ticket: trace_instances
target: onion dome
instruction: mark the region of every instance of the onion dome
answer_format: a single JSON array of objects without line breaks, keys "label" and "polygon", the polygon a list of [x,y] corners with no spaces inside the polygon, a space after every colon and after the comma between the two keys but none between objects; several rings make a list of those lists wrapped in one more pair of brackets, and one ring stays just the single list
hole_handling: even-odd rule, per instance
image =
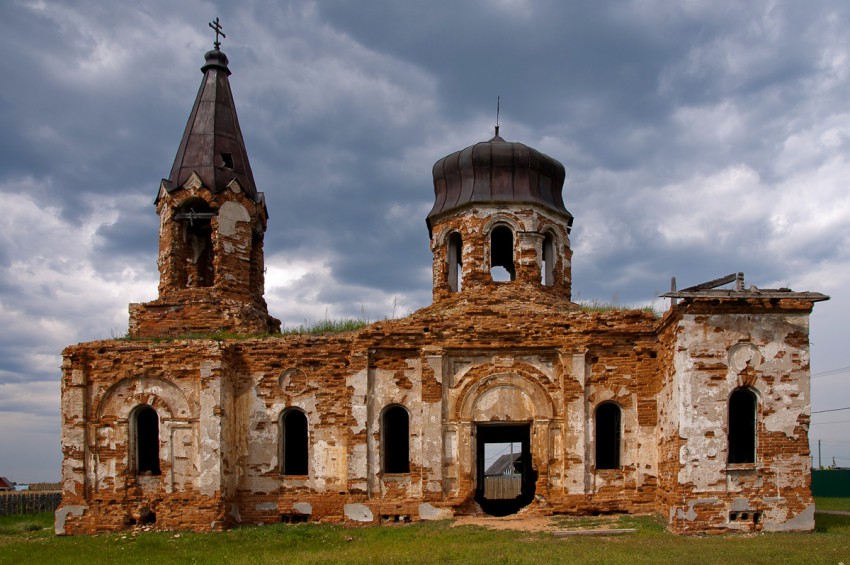
[{"label": "onion dome", "polygon": [[565,208],[562,195],[565,168],[559,161],[521,143],[504,141],[497,133],[491,140],[478,143],[451,154],[437,161],[433,168],[435,203],[426,220],[430,231],[433,219],[473,203],[524,203],[537,204],[567,218],[569,224],[573,217]]}]

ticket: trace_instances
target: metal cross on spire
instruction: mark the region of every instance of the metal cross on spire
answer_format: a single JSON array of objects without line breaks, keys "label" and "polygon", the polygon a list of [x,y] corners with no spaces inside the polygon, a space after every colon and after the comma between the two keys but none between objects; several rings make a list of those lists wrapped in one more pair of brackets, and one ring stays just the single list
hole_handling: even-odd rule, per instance
[{"label": "metal cross on spire", "polygon": [[220,50],[220,45],[219,36],[226,39],[226,36],[222,30],[218,16],[214,21],[209,23],[209,27],[210,27],[214,30],[216,34],[216,38],[214,44],[215,50]]}]

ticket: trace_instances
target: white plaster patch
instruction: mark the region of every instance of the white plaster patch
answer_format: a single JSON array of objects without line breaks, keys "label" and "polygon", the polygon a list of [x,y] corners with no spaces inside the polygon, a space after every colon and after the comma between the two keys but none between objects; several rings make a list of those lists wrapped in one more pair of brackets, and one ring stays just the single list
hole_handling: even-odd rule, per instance
[{"label": "white plaster patch", "polygon": [[450,508],[439,508],[427,503],[420,503],[418,509],[420,519],[428,521],[435,520],[443,520],[452,519],[454,515]]},{"label": "white plaster patch", "polygon": [[491,421],[495,420],[514,421],[524,421],[533,419],[535,413],[533,401],[526,392],[516,387],[508,386],[499,386],[484,392],[476,398],[473,409],[473,420],[478,421]]},{"label": "white plaster patch", "polygon": [[374,520],[374,516],[370,508],[362,504],[344,504],[344,514],[347,519],[359,522],[371,522]]},{"label": "white plaster patch", "polygon": [[815,513],[815,503],[807,506],[804,511],[790,519],[786,519],[775,521],[766,521],[764,525],[764,531],[769,532],[807,531],[813,530],[815,525],[814,515]]},{"label": "white plaster patch", "polygon": [[79,505],[75,506],[66,506],[59,509],[55,512],[54,530],[56,535],[65,535],[65,523],[68,515],[80,517],[89,508],[86,506]]},{"label": "white plaster patch", "polygon": [[237,202],[227,201],[220,206],[218,217],[219,221],[218,230],[221,235],[230,236],[236,233],[236,222],[250,222],[250,216],[246,208]]},{"label": "white plaster patch", "polygon": [[300,502],[293,505],[293,510],[301,514],[308,515],[312,515],[312,505],[308,502]]},{"label": "white plaster patch", "polygon": [[797,426],[798,418],[802,412],[802,408],[798,406],[795,410],[792,406],[782,409],[777,407],[777,410],[764,418],[765,430],[772,432],[782,432],[788,437],[796,439],[798,434],[793,433]]}]

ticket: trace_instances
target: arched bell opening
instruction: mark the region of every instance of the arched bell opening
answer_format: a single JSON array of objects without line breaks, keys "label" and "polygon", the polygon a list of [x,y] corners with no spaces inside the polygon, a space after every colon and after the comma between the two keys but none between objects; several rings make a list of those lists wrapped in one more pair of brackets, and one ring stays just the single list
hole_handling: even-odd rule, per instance
[{"label": "arched bell opening", "polygon": [[555,266],[555,244],[553,235],[548,231],[544,236],[542,244],[541,279],[542,284],[546,286],[553,286],[555,282],[554,270]]},{"label": "arched bell opening", "polygon": [[454,232],[448,237],[447,260],[448,268],[447,272],[448,284],[450,291],[454,293],[459,292],[462,288],[462,249],[463,245],[461,236],[458,232]]},{"label": "arched bell opening", "polygon": [[216,214],[212,210],[207,202],[200,198],[193,198],[181,204],[176,210],[173,217],[175,221],[180,222],[182,229],[182,238],[178,243],[179,249],[175,250],[177,255],[184,260],[184,269],[181,282],[183,287],[187,288],[208,287],[213,286],[215,281],[214,262],[214,249],[211,220]]},{"label": "arched bell opening", "polygon": [[490,272],[493,281],[498,282],[514,281],[516,278],[516,269],[514,261],[514,235],[512,231],[508,226],[500,225],[493,229],[490,236],[491,242],[491,268]]}]

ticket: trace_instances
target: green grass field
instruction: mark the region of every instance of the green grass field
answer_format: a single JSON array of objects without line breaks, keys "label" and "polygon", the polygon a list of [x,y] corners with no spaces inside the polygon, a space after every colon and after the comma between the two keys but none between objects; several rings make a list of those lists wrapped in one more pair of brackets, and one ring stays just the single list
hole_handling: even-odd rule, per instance
[{"label": "green grass field", "polygon": [[[225,533],[201,534],[162,532],[121,533],[93,536],[55,537],[52,532],[52,513],[0,518],[0,563],[18,564],[29,563],[157,563],[246,563],[487,563],[685,563],[850,563],[850,516],[816,515],[816,532],[809,534],[768,534],[748,535],[676,536],[665,532],[660,518],[622,516],[611,526],[638,528],[637,534],[613,537],[582,537],[558,539],[549,534],[511,531],[494,531],[472,526],[452,527],[450,522],[423,523],[394,527],[347,527],[309,524],[242,527]],[[850,510],[850,499],[818,499],[818,507]],[[568,528],[592,526],[592,519],[563,517],[559,525]]]}]

